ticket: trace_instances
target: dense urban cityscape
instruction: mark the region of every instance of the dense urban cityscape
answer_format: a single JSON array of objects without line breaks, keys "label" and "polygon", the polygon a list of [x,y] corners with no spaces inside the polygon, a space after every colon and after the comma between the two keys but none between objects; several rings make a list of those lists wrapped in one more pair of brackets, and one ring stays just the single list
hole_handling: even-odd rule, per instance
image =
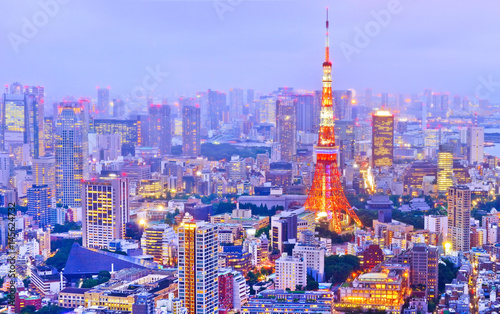
[{"label": "dense urban cityscape", "polygon": [[[45,91],[51,86],[37,86],[35,82],[7,82],[0,103],[0,313],[163,314],[405,313],[498,313],[500,306],[500,212],[500,164],[500,105],[487,97],[454,94],[429,88],[415,94],[391,93],[367,87],[362,91],[336,89],[329,31],[332,25],[326,8],[326,41],[316,43],[318,52],[323,49],[322,77],[317,77],[317,89],[311,91],[290,87],[279,87],[270,93],[236,87],[226,91],[210,89],[174,98],[148,95],[119,95],[110,87],[99,86],[91,97],[70,96],[48,103]],[[318,18],[325,27],[323,12]]]}]

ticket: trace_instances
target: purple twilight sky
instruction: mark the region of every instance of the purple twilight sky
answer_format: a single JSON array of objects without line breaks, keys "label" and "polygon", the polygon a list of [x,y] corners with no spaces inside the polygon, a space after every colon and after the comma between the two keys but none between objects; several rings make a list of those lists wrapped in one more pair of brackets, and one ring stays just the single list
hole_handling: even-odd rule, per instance
[{"label": "purple twilight sky", "polygon": [[[334,89],[354,88],[360,93],[366,87],[372,87],[375,93],[385,92],[419,93],[425,88],[453,94],[488,96],[500,100],[500,43],[498,32],[500,28],[500,2],[492,0],[478,2],[443,0],[438,1],[422,0],[298,0],[294,1],[220,0],[201,1],[129,0],[36,0],[0,1],[0,12],[4,12],[0,25],[0,83],[7,84],[17,81],[27,85],[44,85],[49,98],[68,95],[96,97],[95,86],[111,86],[111,95],[130,94],[136,87],[147,87],[154,95],[181,96],[210,88],[228,91],[230,87],[252,88],[266,93],[280,86],[291,86],[297,89],[312,90],[321,88],[321,66],[324,56],[324,33],[325,7],[330,9],[331,56],[334,63]],[[148,79],[148,71],[157,68],[169,75],[161,74],[157,80]],[[363,43],[356,42],[357,28],[370,33]],[[386,9],[385,20],[378,23],[372,12]],[[49,9],[42,9],[42,3],[49,3]],[[484,87],[490,76],[493,83]],[[352,53],[343,51],[348,47]],[[27,27],[34,21],[34,27]]]}]

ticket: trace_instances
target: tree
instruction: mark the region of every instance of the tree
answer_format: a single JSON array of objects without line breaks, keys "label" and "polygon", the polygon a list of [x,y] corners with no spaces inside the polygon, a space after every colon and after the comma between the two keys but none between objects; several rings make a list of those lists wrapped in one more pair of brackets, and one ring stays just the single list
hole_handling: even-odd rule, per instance
[{"label": "tree", "polygon": [[269,224],[268,226],[261,228],[256,231],[255,237],[257,238],[261,236],[262,234],[266,234],[264,235],[269,236],[269,232],[271,228]]},{"label": "tree", "polygon": [[38,314],[60,314],[67,313],[68,311],[68,309],[54,305],[48,305],[50,306],[45,306],[36,312]]},{"label": "tree", "polygon": [[31,314],[36,312],[36,307],[32,305],[28,305],[21,309],[20,314]]},{"label": "tree", "polygon": [[438,266],[438,289],[439,293],[443,293],[445,289],[445,285],[452,282],[452,280],[456,278],[458,272],[458,268],[449,260],[447,259],[443,259],[444,264],[440,262]]},{"label": "tree", "polygon": [[330,281],[335,284],[341,283],[346,281],[352,273],[360,269],[360,265],[359,258],[355,256],[351,255],[345,255],[341,256],[337,255],[333,255],[331,256],[325,257],[325,266],[324,271],[326,280]]},{"label": "tree", "polygon": [[319,288],[319,283],[315,281],[315,280],[312,276],[308,274],[307,277],[307,283],[305,289],[305,290],[309,291],[314,290],[318,290]]}]

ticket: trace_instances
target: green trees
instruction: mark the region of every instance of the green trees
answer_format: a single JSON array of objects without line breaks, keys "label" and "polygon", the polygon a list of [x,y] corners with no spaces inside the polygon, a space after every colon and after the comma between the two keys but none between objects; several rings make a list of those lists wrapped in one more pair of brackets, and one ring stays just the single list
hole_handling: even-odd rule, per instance
[{"label": "green trees", "polygon": [[443,293],[445,289],[445,285],[452,282],[452,280],[456,278],[458,272],[458,268],[449,260],[445,259],[443,260],[444,264],[440,262],[438,266],[438,289],[439,293]]},{"label": "green trees", "polygon": [[319,286],[319,283],[315,281],[315,280],[312,276],[308,274],[307,277],[307,283],[305,289],[305,290],[309,291],[314,290],[318,290]]},{"label": "green trees", "polygon": [[264,234],[269,237],[269,232],[271,228],[271,226],[269,225],[263,228],[258,229],[256,232],[255,237],[259,237],[263,234]]},{"label": "green trees", "polygon": [[335,284],[341,283],[346,281],[352,273],[360,269],[360,265],[359,258],[355,256],[351,255],[345,255],[341,256],[337,255],[333,255],[331,256],[325,257],[325,270],[324,268],[325,278],[327,281],[331,280]]},{"label": "green trees", "polygon": [[335,232],[328,229],[328,224],[327,222],[323,222],[316,226],[316,227],[315,231],[318,232],[318,235],[323,238],[329,238],[332,240],[332,244],[339,244],[351,241],[354,235],[350,234],[342,234],[340,235]]},{"label": "green trees", "polygon": [[78,242],[81,246],[81,239],[77,240],[71,239],[61,239],[63,240],[52,241],[51,244],[52,251],[57,250],[56,254],[54,256],[47,259],[46,262],[47,265],[53,266],[60,271],[65,267],[71,248],[74,242]]},{"label": "green trees", "polygon": [[91,288],[100,284],[107,282],[111,277],[110,273],[108,271],[104,270],[103,270],[99,272],[97,279],[90,278],[83,281],[82,288]]}]

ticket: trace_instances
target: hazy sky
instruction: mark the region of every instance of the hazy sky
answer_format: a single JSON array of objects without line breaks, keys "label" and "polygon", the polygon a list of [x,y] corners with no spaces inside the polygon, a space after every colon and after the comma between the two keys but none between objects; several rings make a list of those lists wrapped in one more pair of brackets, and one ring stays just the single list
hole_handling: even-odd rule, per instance
[{"label": "hazy sky", "polygon": [[[321,88],[321,66],[324,56],[324,30],[325,8],[330,7],[331,49],[334,66],[334,89],[355,88],[359,93],[366,87],[372,87],[374,92],[407,93],[421,92],[425,87],[437,91],[500,98],[500,65],[499,50],[500,2],[493,0],[479,2],[443,0],[436,1],[412,0],[338,0],[334,1],[314,0],[278,1],[236,0],[197,1],[133,0],[61,0],[51,17],[44,13],[40,3],[57,1],[0,0],[0,56],[0,83],[9,84],[15,80],[27,85],[44,85],[49,97],[69,95],[96,97],[95,86],[110,86],[112,96],[146,90],[170,96],[191,95],[197,90],[218,89],[228,91],[230,87],[252,88],[266,93],[280,86],[291,86],[297,89],[313,90]],[[389,22],[382,26],[370,12],[393,8]],[[371,31],[371,36],[363,45],[355,44],[356,28]],[[27,31],[26,23],[38,19],[35,33]],[[154,68],[164,72],[155,80],[147,76]],[[349,46],[355,49],[348,59],[341,48]],[[487,88],[483,82],[491,77],[494,83]]]}]

